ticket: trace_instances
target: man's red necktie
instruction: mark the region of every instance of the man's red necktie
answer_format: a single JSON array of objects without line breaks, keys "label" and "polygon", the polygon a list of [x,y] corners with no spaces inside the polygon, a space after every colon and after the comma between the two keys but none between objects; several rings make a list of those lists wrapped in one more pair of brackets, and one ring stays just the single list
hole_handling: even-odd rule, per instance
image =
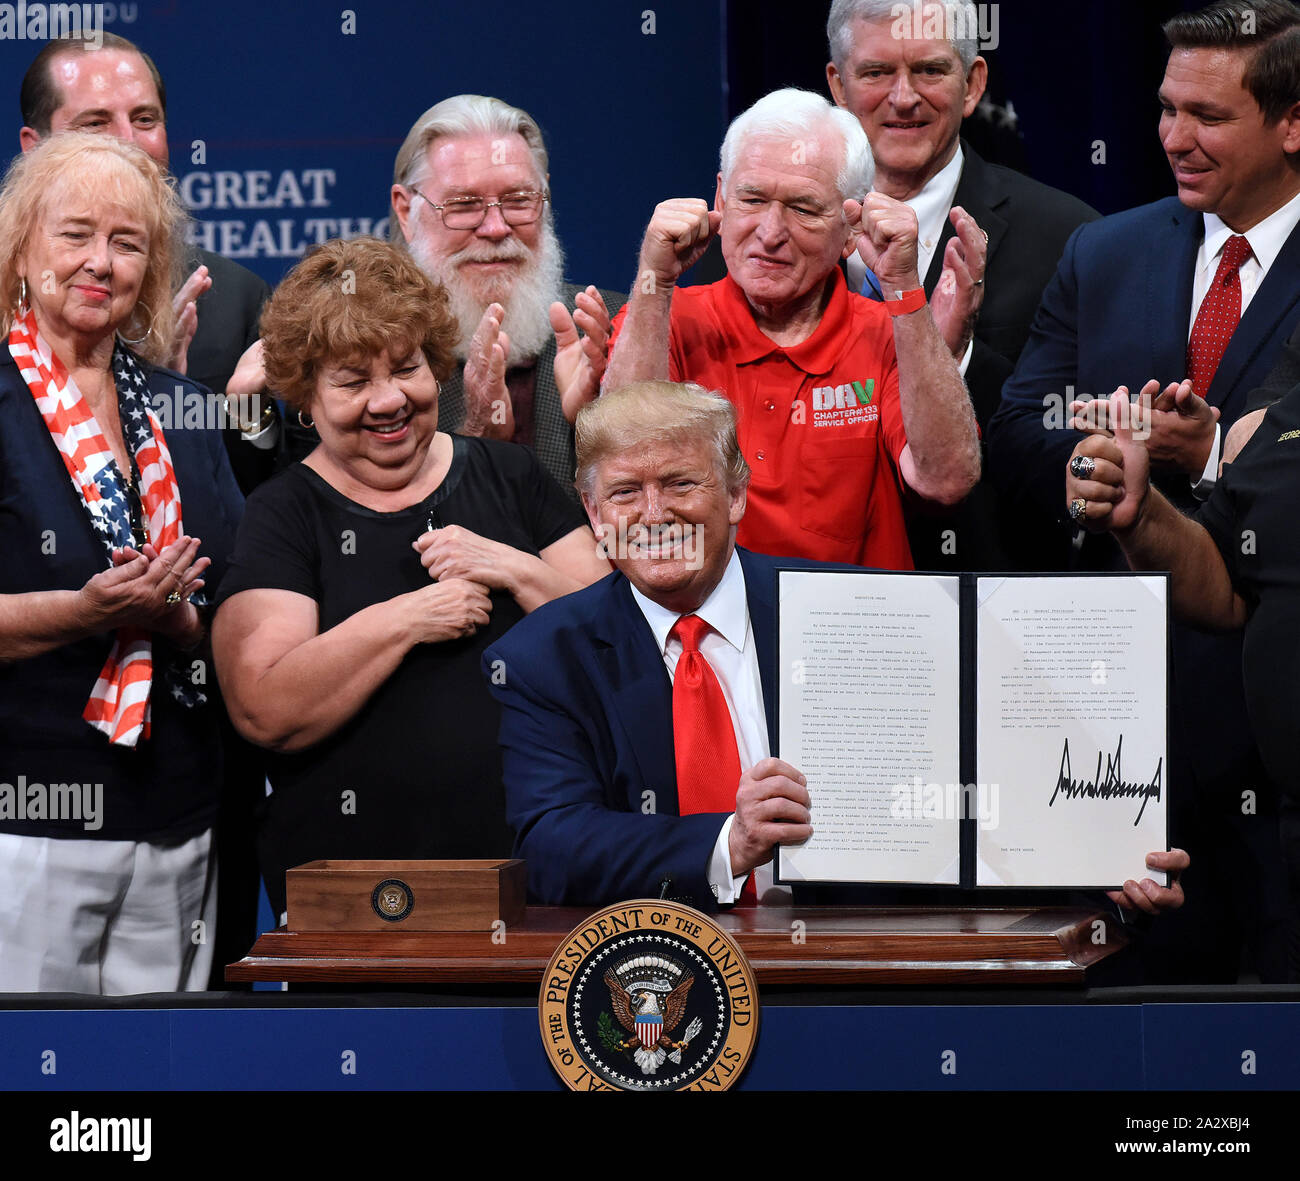
[{"label": "man's red necktie", "polygon": [[1221,359],[1241,317],[1241,290],[1239,269],[1252,252],[1247,239],[1239,234],[1229,238],[1222,251],[1220,264],[1197,313],[1188,346],[1188,375],[1192,381],[1194,394],[1206,399]]},{"label": "man's red necktie", "polygon": [[[741,770],[735,730],[724,694],[715,672],[700,651],[700,642],[711,626],[697,615],[684,615],[674,625],[670,634],[683,644],[673,679],[673,726],[679,813],[685,815],[705,812],[734,813]],[[754,900],[753,874],[749,876],[741,898]]]}]

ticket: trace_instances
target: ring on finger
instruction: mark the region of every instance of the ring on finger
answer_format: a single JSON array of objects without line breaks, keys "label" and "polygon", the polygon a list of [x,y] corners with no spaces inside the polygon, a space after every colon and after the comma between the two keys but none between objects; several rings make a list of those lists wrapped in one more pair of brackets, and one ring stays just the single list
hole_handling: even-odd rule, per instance
[{"label": "ring on finger", "polygon": [[183,600],[179,589],[174,589],[169,592],[165,598],[165,603],[170,606],[177,605]]},{"label": "ring on finger", "polygon": [[1070,459],[1070,471],[1076,478],[1085,479],[1092,479],[1096,466],[1094,457],[1076,455]]},{"label": "ring on finger", "polygon": [[1076,498],[1071,501],[1069,508],[1069,513],[1071,520],[1077,522],[1083,519],[1086,513],[1087,501],[1082,498]]}]

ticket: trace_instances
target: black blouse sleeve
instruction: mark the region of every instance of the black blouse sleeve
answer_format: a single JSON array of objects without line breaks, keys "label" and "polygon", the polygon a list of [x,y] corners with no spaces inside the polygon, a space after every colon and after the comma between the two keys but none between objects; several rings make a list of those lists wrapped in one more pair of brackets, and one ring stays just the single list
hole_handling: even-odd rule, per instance
[{"label": "black blouse sleeve", "polygon": [[301,477],[291,469],[257,489],[247,501],[229,568],[221,584],[218,604],[243,591],[253,589],[276,589],[292,591],[321,602],[320,563],[316,548],[317,527],[310,514],[310,495]]},{"label": "black blouse sleeve", "polygon": [[1233,490],[1232,465],[1228,465],[1210,497],[1202,506],[1194,519],[1206,529],[1218,549],[1233,583],[1237,583],[1237,552],[1240,542],[1239,525]]},{"label": "black blouse sleeve", "polygon": [[563,491],[557,482],[544,468],[531,449],[519,448],[524,457],[524,466],[519,483],[520,507],[530,536],[539,552],[577,529],[588,524],[585,514]]}]

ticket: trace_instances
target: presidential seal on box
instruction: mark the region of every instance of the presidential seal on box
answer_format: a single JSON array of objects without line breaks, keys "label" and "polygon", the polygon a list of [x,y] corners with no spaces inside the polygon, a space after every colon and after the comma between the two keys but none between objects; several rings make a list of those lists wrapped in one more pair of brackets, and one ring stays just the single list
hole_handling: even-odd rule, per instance
[{"label": "presidential seal on box", "polygon": [[727,1090],[739,1080],[752,1055],[759,1025],[759,1000],[753,971],[734,939],[705,914],[680,904],[642,899],[614,905],[592,915],[562,941],[546,970],[538,1002],[542,1041],[553,1067],[571,1090]]},{"label": "presidential seal on box", "polygon": [[397,878],[389,878],[379,883],[372,893],[372,906],[376,914],[382,919],[388,922],[397,922],[406,918],[410,913],[414,904],[414,895],[409,885]]}]

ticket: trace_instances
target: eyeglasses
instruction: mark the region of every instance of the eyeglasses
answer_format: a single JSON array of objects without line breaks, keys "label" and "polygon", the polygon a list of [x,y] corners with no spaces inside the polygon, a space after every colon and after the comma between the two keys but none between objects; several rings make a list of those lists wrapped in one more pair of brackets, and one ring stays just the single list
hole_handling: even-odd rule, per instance
[{"label": "eyeglasses", "polygon": [[446,228],[454,230],[475,230],[481,225],[490,209],[499,208],[506,223],[511,226],[527,225],[537,221],[543,205],[550,197],[545,191],[516,192],[504,195],[500,200],[488,202],[481,197],[457,198],[441,204],[432,201],[413,185],[409,185],[411,190],[439,213]]}]

